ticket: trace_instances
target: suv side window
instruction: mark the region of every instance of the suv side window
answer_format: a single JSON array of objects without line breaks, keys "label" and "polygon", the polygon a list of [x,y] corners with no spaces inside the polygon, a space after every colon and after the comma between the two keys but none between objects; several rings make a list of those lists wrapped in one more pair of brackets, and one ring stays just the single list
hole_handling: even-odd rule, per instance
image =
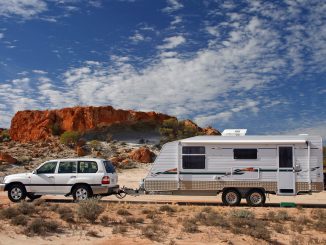
[{"label": "suv side window", "polygon": [[110,161],[103,161],[105,168],[107,173],[115,173],[115,169],[113,165]]},{"label": "suv side window", "polygon": [[96,173],[98,171],[98,167],[96,162],[92,161],[79,161],[78,164],[78,173]]},{"label": "suv side window", "polygon": [[37,170],[37,174],[51,174],[55,173],[55,169],[56,169],[57,162],[48,162],[43,165],[38,169]]},{"label": "suv side window", "polygon": [[58,171],[59,175],[61,172],[61,174],[66,173],[76,173],[77,171],[77,163],[72,161],[69,161],[65,162],[60,162],[59,165]]}]

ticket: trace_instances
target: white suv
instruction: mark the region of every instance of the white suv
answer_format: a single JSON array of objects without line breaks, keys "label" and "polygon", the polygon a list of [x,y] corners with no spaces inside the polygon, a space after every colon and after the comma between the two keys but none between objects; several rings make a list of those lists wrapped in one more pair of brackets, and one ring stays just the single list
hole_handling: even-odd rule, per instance
[{"label": "white suv", "polygon": [[54,195],[63,195],[67,196],[72,195],[75,200],[83,200],[91,197],[94,195],[107,195],[114,194],[118,191],[119,187],[117,184],[118,178],[114,168],[111,162],[103,159],[83,158],[75,158],[73,159],[63,159],[47,161],[39,166],[36,170],[31,173],[15,174],[6,176],[0,186],[0,190],[4,191],[8,191],[8,196],[11,201],[15,202],[19,202],[27,197],[33,200],[47,194]]}]

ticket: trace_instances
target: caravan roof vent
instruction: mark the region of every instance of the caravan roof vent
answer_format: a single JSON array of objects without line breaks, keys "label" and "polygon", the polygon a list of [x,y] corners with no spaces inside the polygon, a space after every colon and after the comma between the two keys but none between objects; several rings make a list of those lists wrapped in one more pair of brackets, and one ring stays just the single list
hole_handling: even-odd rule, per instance
[{"label": "caravan roof vent", "polygon": [[242,136],[246,135],[247,129],[226,129],[222,132],[222,136]]}]

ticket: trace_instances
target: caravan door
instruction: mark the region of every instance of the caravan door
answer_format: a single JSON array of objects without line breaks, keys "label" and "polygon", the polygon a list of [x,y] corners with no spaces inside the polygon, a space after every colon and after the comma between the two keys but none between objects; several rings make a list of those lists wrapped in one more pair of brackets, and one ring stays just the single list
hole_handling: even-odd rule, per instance
[{"label": "caravan door", "polygon": [[295,182],[296,174],[294,170],[294,150],[293,146],[278,146],[278,195],[295,195],[296,193],[295,186],[296,180]]}]

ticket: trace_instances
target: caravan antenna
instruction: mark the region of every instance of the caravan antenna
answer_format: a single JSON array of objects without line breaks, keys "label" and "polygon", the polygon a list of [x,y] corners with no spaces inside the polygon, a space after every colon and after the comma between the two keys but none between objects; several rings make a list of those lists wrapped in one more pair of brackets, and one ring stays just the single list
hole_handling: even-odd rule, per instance
[{"label": "caravan antenna", "polygon": [[222,136],[245,136],[247,131],[247,129],[226,129],[222,132]]}]

